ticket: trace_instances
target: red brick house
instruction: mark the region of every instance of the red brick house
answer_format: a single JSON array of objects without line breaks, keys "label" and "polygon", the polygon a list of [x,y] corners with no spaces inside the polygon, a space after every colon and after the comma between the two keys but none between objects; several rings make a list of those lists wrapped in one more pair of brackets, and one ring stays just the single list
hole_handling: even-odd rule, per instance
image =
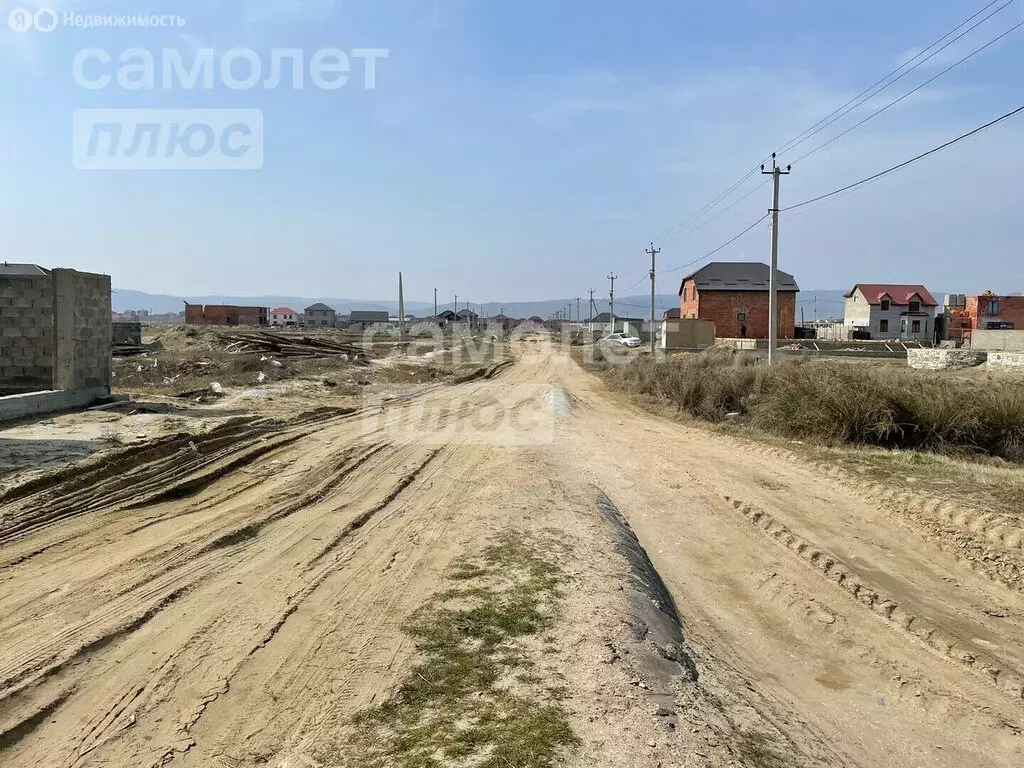
[{"label": "red brick house", "polygon": [[[716,338],[767,338],[769,330],[769,265],[757,262],[714,262],[683,278],[679,292],[681,318],[710,320],[715,323]],[[778,309],[778,338],[790,339],[795,337],[796,298],[799,288],[792,275],[777,271]]]},{"label": "red brick house", "polygon": [[224,305],[210,305],[192,304],[185,302],[185,322],[189,325],[267,326],[268,309],[264,307]]},{"label": "red brick house", "polygon": [[966,297],[965,314],[970,320],[971,330],[1024,330],[1024,296],[997,296],[990,291],[980,295]]}]

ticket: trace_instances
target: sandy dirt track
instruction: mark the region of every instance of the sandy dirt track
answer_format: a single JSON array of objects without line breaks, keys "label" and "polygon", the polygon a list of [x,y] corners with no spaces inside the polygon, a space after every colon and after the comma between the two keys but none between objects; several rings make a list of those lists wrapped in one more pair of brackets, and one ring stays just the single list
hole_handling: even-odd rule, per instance
[{"label": "sandy dirt track", "polygon": [[[793,749],[794,764],[881,766],[1011,766],[1023,764],[1024,601],[1020,593],[952,553],[869,493],[757,443],[681,426],[631,406],[566,357],[539,343],[516,347],[517,363],[492,377],[456,386],[430,386],[376,407],[317,411],[286,422],[239,418],[197,439],[163,438],[123,459],[28,487],[4,499],[0,527],[0,766],[310,766],[354,713],[385,698],[414,657],[402,624],[443,582],[446,566],[506,526],[561,531],[576,552],[566,566],[578,578],[568,600],[561,658],[569,684],[568,711],[583,744],[569,765],[739,765],[727,742],[728,728],[770,729]],[[650,713],[652,700],[629,667],[606,658],[623,636],[627,567],[597,506],[605,493],[631,525],[675,599],[699,679],[675,687],[679,718],[669,726]],[[988,543],[1020,555],[1021,533],[1003,528]]]}]

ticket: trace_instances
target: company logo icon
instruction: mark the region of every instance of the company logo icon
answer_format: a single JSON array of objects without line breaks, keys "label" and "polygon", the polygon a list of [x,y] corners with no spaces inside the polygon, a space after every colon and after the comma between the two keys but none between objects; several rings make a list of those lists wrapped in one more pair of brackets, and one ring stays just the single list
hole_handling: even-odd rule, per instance
[{"label": "company logo icon", "polygon": [[16,8],[10,11],[8,18],[8,23],[11,30],[20,33],[26,32],[33,28],[33,14],[29,11],[23,8]]},{"label": "company logo icon", "polygon": [[48,8],[42,8],[34,12],[23,8],[15,8],[8,14],[8,24],[11,30],[20,33],[24,33],[34,29],[43,32],[51,32],[58,26],[59,20],[56,12]]},{"label": "company logo icon", "polygon": [[44,8],[36,12],[34,19],[35,26],[38,31],[45,32],[52,32],[58,25],[58,18],[56,12],[50,9]]}]

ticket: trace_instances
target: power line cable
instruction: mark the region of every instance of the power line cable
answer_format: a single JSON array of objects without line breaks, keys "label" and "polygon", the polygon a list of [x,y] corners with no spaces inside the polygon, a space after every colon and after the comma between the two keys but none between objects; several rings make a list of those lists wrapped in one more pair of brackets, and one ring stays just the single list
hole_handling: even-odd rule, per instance
[{"label": "power line cable", "polygon": [[719,252],[738,240],[768,218],[770,214],[766,214],[735,236],[720,246],[701,257],[690,262],[674,268],[665,270],[661,270],[660,274],[665,274],[679,271],[687,268],[715,255]]},{"label": "power line cable", "polygon": [[[923,64],[935,55],[1016,1],[1014,0],[1003,0],[999,7],[980,22],[923,59],[918,60],[949,37],[955,34],[1001,1],[993,0],[978,11],[923,49],[913,57],[890,72],[801,133],[791,139],[776,151],[776,155],[793,148],[834,122],[833,117],[837,120],[849,112],[846,108],[859,106],[861,97],[870,94],[868,98],[880,92]],[[728,197],[752,176],[756,174],[760,167],[758,163],[716,197],[697,211],[655,239],[655,242],[659,242],[687,227]],[[911,67],[890,82],[886,82],[913,63]],[[760,162],[767,162],[768,157]]]},{"label": "power line cable", "polygon": [[668,230],[659,237],[655,239],[655,243],[662,241],[667,237],[684,228],[697,219],[727,197],[758,171],[759,165],[749,171],[737,181],[709,203],[686,219]]},{"label": "power line cable", "polygon": [[866,178],[833,191],[787,207],[781,210],[789,211],[832,197],[880,178],[903,168],[977,134],[1024,111],[1023,105],[985,124],[915,157]]},{"label": "power line cable", "polygon": [[937,79],[975,56],[1024,25],[1023,20],[1001,34],[957,61],[931,78],[922,83],[902,96],[887,104],[881,108],[845,130],[806,153],[791,164],[795,164],[807,158],[871,120],[925,87]]},{"label": "power line cable", "polygon": [[644,274],[644,276],[628,287],[623,290],[627,291],[631,290],[642,282],[650,279],[650,272]]},{"label": "power line cable", "polygon": [[731,210],[757,192],[761,190],[772,180],[765,178],[762,182],[726,207],[720,210],[712,216],[691,229],[680,232],[668,239],[675,240],[684,235],[693,233],[697,231]]},{"label": "power line cable", "polygon": [[[805,131],[776,150],[776,155],[792,150],[810,138],[833,124],[876,95],[897,82],[924,64],[939,53],[962,38],[1016,1],[1006,0],[994,11],[983,19],[919,61],[913,62],[950,37],[1001,0],[994,0],[983,8],[932,44],[851,99]],[[913,63],[912,67],[901,73],[903,69]]]}]

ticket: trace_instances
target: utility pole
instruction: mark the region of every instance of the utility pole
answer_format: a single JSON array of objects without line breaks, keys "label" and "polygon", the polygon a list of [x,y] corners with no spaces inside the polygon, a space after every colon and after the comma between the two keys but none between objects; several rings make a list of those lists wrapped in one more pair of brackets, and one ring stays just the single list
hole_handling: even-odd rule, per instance
[{"label": "utility pole", "polygon": [[455,295],[454,311],[457,316],[458,310],[458,297],[456,293]]},{"label": "utility pole", "polygon": [[593,331],[594,305],[594,301],[593,297],[594,293],[594,289],[589,289],[589,330],[592,335]]},{"label": "utility pole", "polygon": [[400,340],[404,340],[405,336],[405,315],[404,292],[402,272],[399,272],[399,320]]},{"label": "utility pole", "polygon": [[656,291],[656,256],[661,253],[661,248],[655,248],[653,242],[647,252],[651,257],[651,268],[650,272],[651,286],[651,296],[650,315],[651,319],[650,334],[650,344],[652,359],[656,351],[655,315]]},{"label": "utility pole", "polygon": [[438,289],[436,287],[434,290],[434,317],[436,318],[438,313],[437,308],[437,293]]},{"label": "utility pole", "polygon": [[614,304],[614,286],[615,280],[619,278],[612,273],[608,277],[611,283],[610,296],[610,308],[609,313],[610,329],[611,327],[610,333],[615,333]]},{"label": "utility pole", "polygon": [[778,329],[778,286],[777,282],[778,260],[778,240],[780,201],[780,181],[782,175],[788,175],[791,171],[791,165],[784,171],[776,164],[776,154],[772,153],[772,167],[771,171],[766,171],[763,164],[761,168],[762,174],[773,176],[773,203],[770,212],[772,216],[772,230],[771,259],[769,289],[769,342],[768,359],[769,365],[774,365],[777,361]]},{"label": "utility pole", "polygon": [[577,324],[580,324],[581,322],[580,305],[581,297],[577,296],[575,299],[576,303],[577,317]]}]

